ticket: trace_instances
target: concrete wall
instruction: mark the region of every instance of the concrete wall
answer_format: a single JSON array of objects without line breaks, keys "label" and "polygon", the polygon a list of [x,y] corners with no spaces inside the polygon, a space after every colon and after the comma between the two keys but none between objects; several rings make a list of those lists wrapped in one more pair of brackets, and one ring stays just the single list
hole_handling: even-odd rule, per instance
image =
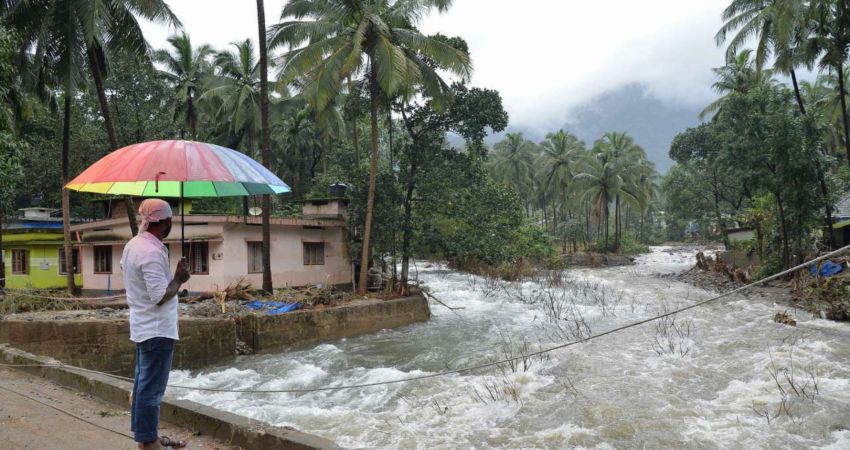
[{"label": "concrete wall", "polygon": [[420,296],[385,301],[377,300],[359,301],[333,308],[304,310],[275,316],[263,316],[255,315],[238,318],[236,322],[240,339],[252,347],[257,353],[278,351],[291,346],[364,334],[414,323],[427,321],[430,317],[430,310],[426,299]]},{"label": "concrete wall", "polygon": [[[174,369],[200,369],[211,365],[227,363],[235,358],[237,337],[253,348],[255,352],[274,352],[298,345],[369,333],[429,320],[430,314],[427,300],[420,296],[384,301],[376,300],[357,301],[337,307],[305,310],[275,316],[251,315],[235,319],[181,318],[179,325],[180,339],[176,345],[173,365]],[[129,339],[129,326],[127,320],[22,320],[10,318],[0,321],[0,342],[40,355],[52,357],[69,364],[100,371],[112,371],[125,376],[133,376],[135,346]]]},{"label": "concrete wall", "polygon": [[[33,320],[2,320],[0,328],[0,341],[39,355],[50,356],[66,363],[95,370],[113,371],[126,376],[133,376],[135,345],[129,338],[129,326],[126,320]],[[173,365],[175,369],[196,369],[231,360],[235,354],[236,331],[232,320],[192,318],[180,320],[180,340],[176,345]]]}]

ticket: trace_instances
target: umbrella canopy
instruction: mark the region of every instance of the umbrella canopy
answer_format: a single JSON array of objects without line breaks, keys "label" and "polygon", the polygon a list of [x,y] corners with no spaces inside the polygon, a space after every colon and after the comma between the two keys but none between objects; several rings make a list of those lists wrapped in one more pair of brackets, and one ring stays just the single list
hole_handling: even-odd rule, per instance
[{"label": "umbrella canopy", "polygon": [[165,140],[134,144],[114,151],[99,160],[67,184],[66,188],[78,191],[105,194],[151,197],[183,197],[187,198],[241,196],[284,193],[290,191],[290,187],[265,167],[243,153],[213,144],[181,140]]}]

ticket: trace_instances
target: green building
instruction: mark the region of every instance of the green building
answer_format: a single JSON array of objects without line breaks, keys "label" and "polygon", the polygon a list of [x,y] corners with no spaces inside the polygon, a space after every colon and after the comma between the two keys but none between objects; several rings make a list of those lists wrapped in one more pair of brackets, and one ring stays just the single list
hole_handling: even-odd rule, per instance
[{"label": "green building", "polygon": [[[55,211],[47,208],[27,208],[20,210],[24,216],[4,223],[2,242],[2,256],[5,263],[5,284],[7,288],[14,289],[37,288],[62,288],[67,286],[63,245],[62,222],[60,218],[54,217]],[[75,276],[77,285],[82,285],[82,278],[80,274],[80,266],[81,256],[78,249],[73,250]]]}]

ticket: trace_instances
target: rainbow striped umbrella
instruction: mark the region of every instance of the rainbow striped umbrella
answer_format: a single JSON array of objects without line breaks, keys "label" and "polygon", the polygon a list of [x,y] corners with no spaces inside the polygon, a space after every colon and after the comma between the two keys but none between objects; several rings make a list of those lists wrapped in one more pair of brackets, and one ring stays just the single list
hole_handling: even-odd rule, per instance
[{"label": "rainbow striped umbrella", "polygon": [[66,185],[67,189],[92,193],[149,197],[179,197],[181,201],[181,242],[185,236],[182,203],[184,198],[239,196],[286,193],[291,191],[288,185],[270,171],[248,156],[235,150],[208,143],[180,140],[164,140],[135,144],[113,151],[99,160]]},{"label": "rainbow striped umbrella", "polygon": [[151,197],[184,197],[188,198],[238,196],[285,193],[290,191],[290,187],[270,171],[243,153],[213,144],[181,140],[165,140],[134,144],[114,151],[99,160],[67,184],[66,188],[78,191],[105,194]]}]

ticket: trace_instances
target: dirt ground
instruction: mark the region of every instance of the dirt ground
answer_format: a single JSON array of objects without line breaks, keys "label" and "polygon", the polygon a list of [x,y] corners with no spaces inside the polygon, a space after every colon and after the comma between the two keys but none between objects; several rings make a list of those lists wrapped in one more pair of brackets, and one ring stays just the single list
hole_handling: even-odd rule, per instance
[{"label": "dirt ground", "polygon": [[[53,450],[136,449],[136,444],[131,440],[129,411],[62,387],[47,380],[0,366],[0,448],[21,450],[26,449]],[[208,436],[194,436],[192,431],[161,423],[160,435],[188,441],[187,449],[232,450],[237,448],[217,441]],[[73,417],[50,407],[51,406],[67,411],[79,417]]]}]

